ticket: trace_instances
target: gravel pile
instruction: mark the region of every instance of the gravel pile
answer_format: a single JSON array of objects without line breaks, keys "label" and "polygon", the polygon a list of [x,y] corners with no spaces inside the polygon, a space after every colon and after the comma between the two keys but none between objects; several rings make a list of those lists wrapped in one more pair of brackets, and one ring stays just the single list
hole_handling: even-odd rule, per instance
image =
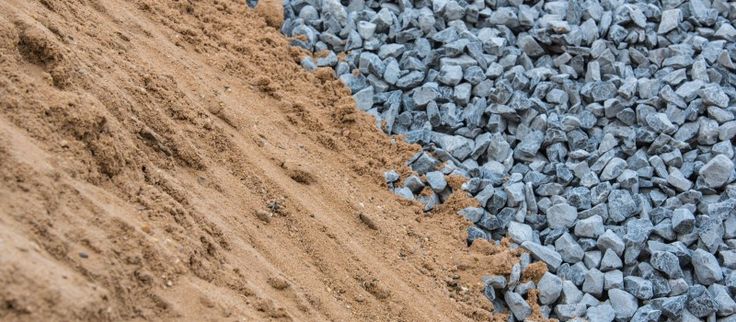
[{"label": "gravel pile", "polygon": [[[425,149],[407,162],[417,174],[403,179],[394,171],[385,174],[385,180],[397,195],[422,202],[427,211],[450,197],[446,174],[467,177],[463,189],[475,197],[482,207],[463,209],[460,214],[475,224],[468,229],[468,243],[480,238],[494,240],[509,237],[532,256],[518,264],[510,276],[487,276],[485,293],[499,312],[509,312],[516,320],[524,320],[533,312],[527,301],[528,291],[537,287],[543,315],[562,320],[613,321],[736,321],[736,175],[734,168],[736,125],[736,3],[719,0],[666,0],[651,3],[608,0],[539,1],[501,0],[370,1],[292,0],[285,4],[286,19],[281,31],[294,38],[293,44],[317,53],[316,59],[304,58],[303,68],[332,67],[341,81],[349,87],[359,108],[375,116],[377,124],[388,134],[403,134],[407,141],[421,144]],[[531,261],[544,261],[549,270],[537,284],[521,282],[519,276]]]}]

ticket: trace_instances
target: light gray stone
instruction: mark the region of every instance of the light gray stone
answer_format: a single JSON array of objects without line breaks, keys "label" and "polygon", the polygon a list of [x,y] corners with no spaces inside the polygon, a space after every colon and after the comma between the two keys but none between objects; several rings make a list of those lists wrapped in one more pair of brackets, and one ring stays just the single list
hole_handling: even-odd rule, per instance
[{"label": "light gray stone", "polygon": [[523,321],[532,313],[532,309],[522,296],[517,293],[507,291],[504,296],[504,300],[513,314],[516,318]]},{"label": "light gray stone", "polygon": [[620,289],[610,289],[608,292],[608,297],[611,304],[615,312],[616,318],[622,320],[627,320],[631,318],[635,313],[638,308],[638,302],[636,297],[625,291]]},{"label": "light gray stone", "polygon": [[563,227],[567,228],[572,227],[575,222],[577,218],[577,209],[573,207],[566,203],[560,203],[554,205],[547,210],[547,219],[548,223],[551,228],[558,228]]},{"label": "light gray stone", "polygon": [[551,248],[543,246],[537,243],[530,241],[526,241],[521,244],[521,246],[532,254],[536,258],[544,262],[554,271],[561,265],[562,261],[561,255]]},{"label": "light gray stone", "polygon": [[725,156],[719,154],[705,164],[699,171],[699,181],[701,178],[704,185],[709,188],[719,188],[728,182],[734,170],[734,163]]},{"label": "light gray stone", "polygon": [[715,256],[712,254],[702,249],[697,249],[692,252],[692,262],[696,277],[699,282],[705,285],[710,285],[723,279],[723,272]]},{"label": "light gray stone", "polygon": [[548,272],[546,272],[540,280],[538,284],[539,293],[539,297],[540,303],[544,305],[548,305],[554,303],[559,297],[562,290],[562,280],[555,275]]}]

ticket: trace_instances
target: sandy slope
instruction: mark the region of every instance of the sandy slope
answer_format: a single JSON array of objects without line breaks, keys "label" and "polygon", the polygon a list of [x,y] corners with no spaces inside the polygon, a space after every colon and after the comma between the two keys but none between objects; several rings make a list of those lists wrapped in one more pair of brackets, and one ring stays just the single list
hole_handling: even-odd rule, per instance
[{"label": "sandy slope", "polygon": [[300,54],[261,16],[234,0],[178,1],[138,0],[0,0],[0,289],[0,320],[291,320],[305,321],[394,320],[421,321],[488,319],[488,304],[479,292],[478,273],[506,272],[514,260],[508,251],[487,247],[469,253],[464,242],[464,225],[450,207],[426,217],[415,205],[400,202],[379,182],[381,171],[398,166],[415,148],[394,142],[374,129],[368,116],[355,112],[348,95],[328,71],[307,74],[295,63]]}]

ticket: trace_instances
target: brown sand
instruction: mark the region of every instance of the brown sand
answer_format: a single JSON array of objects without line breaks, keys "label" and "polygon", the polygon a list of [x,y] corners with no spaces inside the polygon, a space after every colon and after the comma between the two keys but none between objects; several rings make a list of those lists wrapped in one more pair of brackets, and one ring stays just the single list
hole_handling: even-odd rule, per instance
[{"label": "brown sand", "polygon": [[465,248],[465,224],[453,211],[471,201],[460,195],[438,212],[427,217],[416,204],[399,202],[381,183],[381,171],[399,167],[417,148],[393,141],[376,130],[370,117],[356,111],[346,89],[325,69],[309,74],[296,63],[304,52],[290,47],[274,27],[282,18],[263,8],[251,12],[240,0],[171,1],[148,0],[6,0],[0,2],[0,285],[0,320],[158,320],[439,321],[488,320],[490,305],[479,292],[480,274],[504,272],[515,259],[515,253],[493,246],[482,252]]}]

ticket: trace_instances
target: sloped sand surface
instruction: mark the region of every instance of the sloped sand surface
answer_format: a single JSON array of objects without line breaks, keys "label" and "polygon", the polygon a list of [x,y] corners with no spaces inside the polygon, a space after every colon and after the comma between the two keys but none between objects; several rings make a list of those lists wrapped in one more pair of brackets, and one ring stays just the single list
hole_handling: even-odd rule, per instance
[{"label": "sloped sand surface", "polygon": [[7,0],[0,2],[0,285],[0,320],[148,320],[445,321],[488,320],[490,303],[483,298],[479,274],[506,273],[516,258],[504,248],[479,245],[467,250],[464,230],[466,225],[454,212],[469,201],[460,196],[441,210],[426,216],[417,205],[396,199],[379,179],[384,170],[398,168],[418,148],[395,141],[376,130],[370,117],[355,110],[349,94],[327,69],[308,74],[296,63],[302,54],[271,26],[278,18],[247,9],[242,1]]}]

